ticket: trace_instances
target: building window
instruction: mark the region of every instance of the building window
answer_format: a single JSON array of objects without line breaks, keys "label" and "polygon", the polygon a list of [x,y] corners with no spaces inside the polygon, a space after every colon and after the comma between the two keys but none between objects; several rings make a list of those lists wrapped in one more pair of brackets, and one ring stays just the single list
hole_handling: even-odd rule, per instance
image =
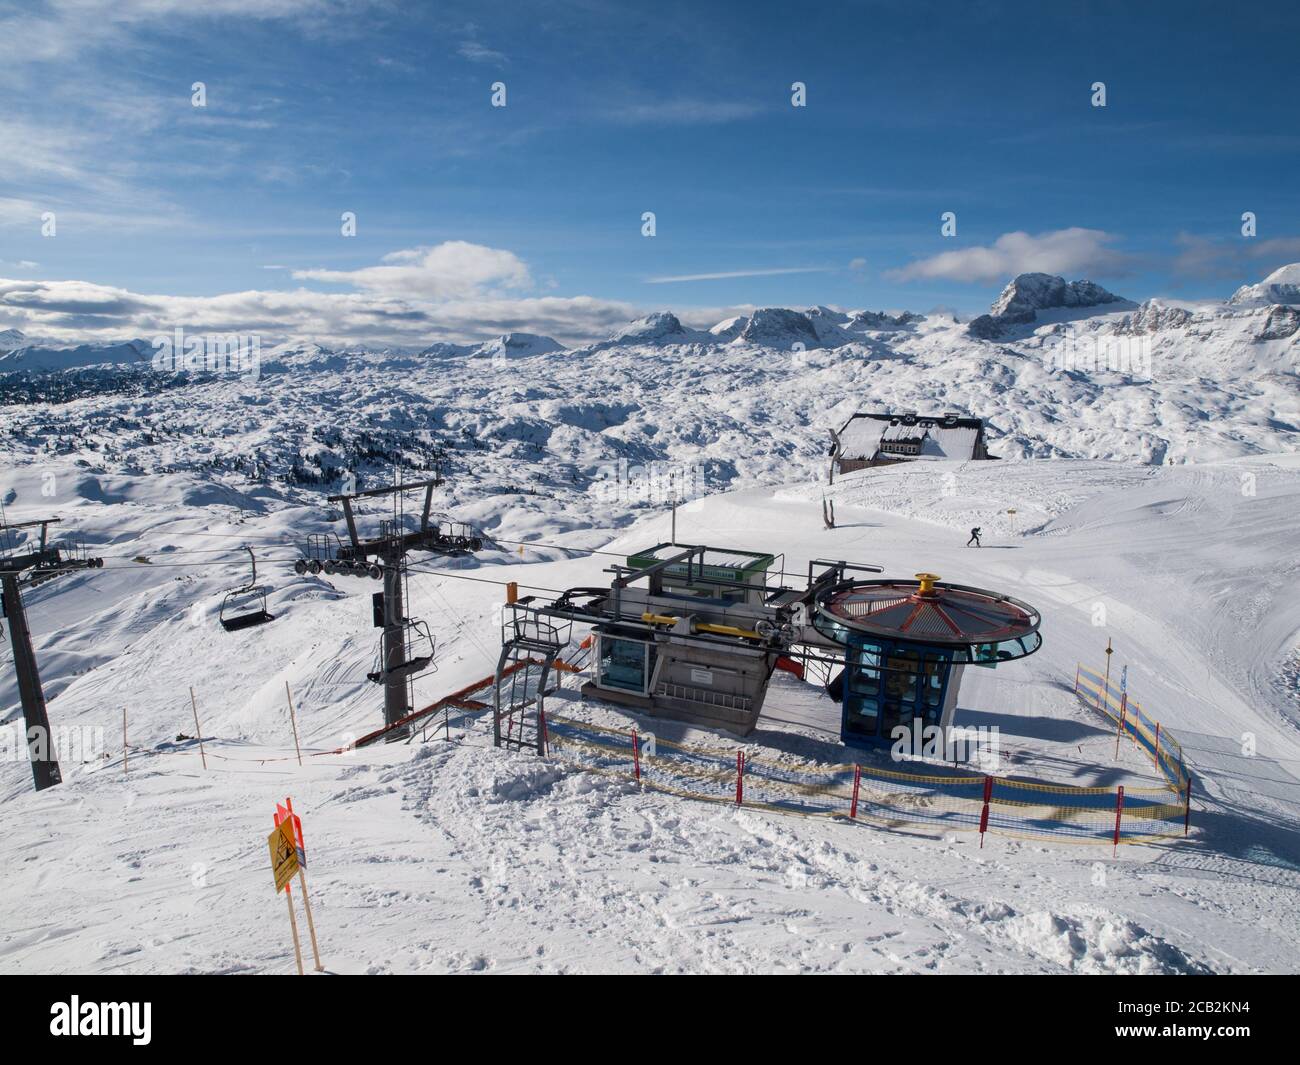
[{"label": "building window", "polygon": [[601,687],[612,688],[645,695],[649,669],[648,646],[640,641],[623,639],[607,636],[601,636],[598,680]]}]

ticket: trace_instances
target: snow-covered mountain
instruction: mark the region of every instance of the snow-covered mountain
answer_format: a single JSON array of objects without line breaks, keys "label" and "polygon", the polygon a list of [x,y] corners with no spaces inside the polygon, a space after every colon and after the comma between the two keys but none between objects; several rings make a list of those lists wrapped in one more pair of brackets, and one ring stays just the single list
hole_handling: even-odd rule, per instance
[{"label": "snow-covered mountain", "polygon": [[972,335],[986,339],[994,339],[1004,336],[1013,328],[1035,322],[1042,311],[1087,309],[1119,304],[1133,306],[1130,302],[1087,280],[1067,282],[1062,277],[1041,273],[1023,273],[1010,282],[991,306],[989,314],[979,316],[970,323],[968,328]]},{"label": "snow-covered mountain", "polygon": [[695,343],[704,344],[715,340],[714,334],[685,327],[674,313],[664,311],[653,313],[631,322],[615,331],[607,340],[588,346],[587,350],[603,350],[613,347],[632,345],[664,346]]},{"label": "snow-covered mountain", "polygon": [[1300,263],[1283,266],[1257,284],[1241,286],[1228,301],[1232,304],[1264,303],[1300,306]]},{"label": "snow-covered mountain", "polygon": [[562,351],[564,347],[552,338],[524,332],[513,332],[501,336],[478,346],[471,354],[496,358],[524,358]]},{"label": "snow-covered mountain", "polygon": [[[24,344],[25,336],[16,330],[9,330],[0,335],[0,374],[20,371],[37,372],[57,371],[104,365],[124,365],[148,368],[155,349],[149,341],[138,339],[121,342],[95,342],[69,347]],[[8,334],[15,335],[20,343],[7,350],[3,338]]]},{"label": "snow-covered mountain", "polygon": [[[481,481],[477,494],[529,484],[583,497],[612,462],[707,464],[713,488],[822,473],[826,433],[858,410],[957,411],[986,419],[993,453],[1006,457],[1062,456],[1153,463],[1181,462],[1300,449],[1300,394],[1297,389],[1300,311],[1259,301],[1195,302],[1153,299],[1136,306],[1091,283],[1025,274],[1008,284],[987,318],[1018,320],[991,340],[945,314],[922,315],[815,308],[764,308],[699,331],[666,311],[632,322],[601,343],[568,350],[551,338],[516,332],[479,344],[437,343],[417,352],[334,349],[304,338],[262,349],[260,380],[212,373],[129,388],[119,382],[97,394],[92,380],[69,389],[56,372],[15,381],[4,371],[147,367],[144,341],[63,349],[22,347],[0,359],[0,416],[20,449],[74,448],[74,439],[103,433],[97,461],[172,464],[254,464],[266,477],[330,478],[376,450],[391,455],[408,444],[421,456],[440,450]],[[144,419],[167,427],[147,441],[127,427]],[[1290,275],[1287,268],[1262,283],[1275,291]]]}]

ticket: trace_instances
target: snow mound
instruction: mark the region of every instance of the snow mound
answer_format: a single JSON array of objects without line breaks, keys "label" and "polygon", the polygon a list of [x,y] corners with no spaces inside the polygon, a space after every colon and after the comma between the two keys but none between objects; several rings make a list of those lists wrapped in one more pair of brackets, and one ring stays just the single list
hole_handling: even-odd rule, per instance
[{"label": "snow mound", "polygon": [[999,929],[1019,947],[1072,973],[1153,975],[1206,974],[1213,971],[1203,964],[1189,959],[1183,951],[1131,921],[1112,914],[1087,914],[1075,915],[1051,912],[1036,912],[1006,919]]}]

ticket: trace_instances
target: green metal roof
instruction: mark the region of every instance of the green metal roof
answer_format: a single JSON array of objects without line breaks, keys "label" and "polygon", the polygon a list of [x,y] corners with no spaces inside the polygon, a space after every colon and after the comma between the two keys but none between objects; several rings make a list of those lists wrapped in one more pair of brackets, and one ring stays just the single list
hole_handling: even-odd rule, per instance
[{"label": "green metal roof", "polygon": [[[628,556],[627,566],[634,569],[644,569],[686,549],[703,546],[704,555],[701,575],[710,578],[741,582],[757,574],[765,573],[773,565],[775,558],[772,554],[728,548],[719,548],[700,545],[662,543]],[[687,571],[686,563],[679,563],[668,567],[664,572],[675,577],[685,576]]]}]

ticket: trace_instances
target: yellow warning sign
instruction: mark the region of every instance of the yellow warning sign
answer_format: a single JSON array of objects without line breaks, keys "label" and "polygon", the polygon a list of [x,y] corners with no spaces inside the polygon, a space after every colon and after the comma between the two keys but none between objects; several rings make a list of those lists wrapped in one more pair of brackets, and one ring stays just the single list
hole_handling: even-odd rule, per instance
[{"label": "yellow warning sign", "polygon": [[268,837],[268,844],[276,891],[281,892],[300,869],[291,821],[287,819],[279,824]]}]

